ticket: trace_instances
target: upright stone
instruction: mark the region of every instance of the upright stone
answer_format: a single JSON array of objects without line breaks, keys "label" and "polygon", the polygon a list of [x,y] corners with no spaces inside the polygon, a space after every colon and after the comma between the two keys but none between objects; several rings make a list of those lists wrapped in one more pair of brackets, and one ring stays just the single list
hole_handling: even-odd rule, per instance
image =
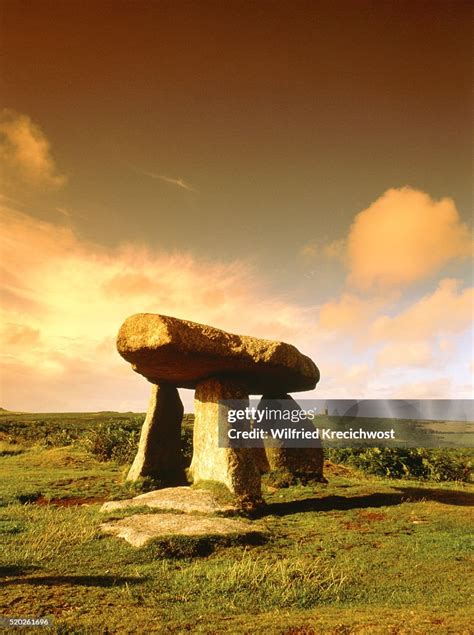
[{"label": "upright stone", "polygon": [[219,416],[226,417],[226,407],[217,402],[224,400],[248,400],[247,386],[236,380],[227,378],[212,378],[202,381],[197,385],[195,393],[195,411],[193,445],[193,457],[189,471],[190,475],[195,483],[208,480],[222,483],[243,502],[252,505],[258,504],[262,501],[261,496],[261,476],[255,461],[254,450],[247,448],[233,448],[219,447]]},{"label": "upright stone", "polygon": [[153,385],[148,409],[141,433],[138,450],[126,479],[134,481],[141,477],[150,477],[161,481],[167,485],[179,485],[185,482],[180,446],[181,442],[181,425],[183,414],[183,406],[177,390],[174,386],[162,383],[162,384]]},{"label": "upright stone", "polygon": [[[265,450],[269,468],[268,471],[279,471],[295,477],[300,477],[305,479],[324,480],[323,474],[324,456],[323,449],[319,444],[319,447],[288,447],[289,441],[272,440],[265,442]],[[281,411],[301,411],[299,404],[288,394],[278,396],[270,395],[264,395],[258,405],[258,411],[267,408]],[[276,427],[280,424],[283,428],[288,427],[288,421],[283,418],[279,420],[275,417],[271,427]],[[310,430],[314,430],[311,422],[303,419],[299,421],[298,426]]]}]

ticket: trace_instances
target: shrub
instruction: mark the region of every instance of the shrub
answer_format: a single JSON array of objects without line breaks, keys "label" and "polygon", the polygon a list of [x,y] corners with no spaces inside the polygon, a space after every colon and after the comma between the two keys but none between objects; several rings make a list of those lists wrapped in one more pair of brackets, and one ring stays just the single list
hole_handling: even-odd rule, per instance
[{"label": "shrub", "polygon": [[121,464],[132,462],[137,450],[139,437],[139,431],[134,427],[121,423],[110,423],[103,423],[87,431],[82,440],[83,446],[101,461],[114,460]]},{"label": "shrub", "polygon": [[193,425],[192,427],[193,415],[184,414],[181,436],[181,451],[183,459],[183,467],[189,467],[192,458],[193,444]]},{"label": "shrub", "polygon": [[[107,421],[88,429],[83,435],[80,440],[83,447],[101,461],[113,460],[121,464],[131,463],[137,451],[143,417],[138,417],[130,422],[120,421]],[[181,437],[181,449],[183,461],[183,467],[189,466],[192,458],[193,434],[192,424],[190,426],[187,414],[183,423]]]},{"label": "shrub", "polygon": [[325,454],[333,462],[351,465],[367,473],[390,478],[412,478],[437,481],[458,481],[469,482],[472,478],[472,452],[447,449],[403,448],[385,448],[371,447],[369,448],[348,448],[326,449]]}]

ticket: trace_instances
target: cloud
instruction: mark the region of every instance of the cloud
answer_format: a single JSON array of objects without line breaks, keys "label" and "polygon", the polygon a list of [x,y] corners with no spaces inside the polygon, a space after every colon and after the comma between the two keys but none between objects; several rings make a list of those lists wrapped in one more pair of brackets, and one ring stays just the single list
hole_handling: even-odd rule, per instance
[{"label": "cloud", "polygon": [[63,186],[67,180],[65,176],[59,173],[51,153],[50,143],[40,127],[27,116],[4,108],[0,113],[0,165],[3,173],[10,178],[19,178],[29,185],[56,188]]},{"label": "cloud", "polygon": [[308,243],[302,246],[299,252],[299,255],[307,259],[314,259],[320,254],[320,250],[316,244],[314,243]]},{"label": "cloud", "polygon": [[431,373],[429,368],[423,368],[422,372],[416,369],[411,369],[408,375],[406,367],[402,369],[385,369],[375,365],[366,363],[352,364],[328,359],[317,390],[314,397],[324,399],[466,399],[472,398],[472,380],[469,381],[468,370],[457,378],[438,369]]},{"label": "cloud", "polygon": [[323,255],[329,260],[333,260],[337,261],[344,262],[346,254],[346,239],[337,239],[324,245],[323,250]]},{"label": "cloud", "polygon": [[28,347],[36,345],[40,340],[40,328],[32,328],[26,325],[13,323],[5,323],[0,325],[0,336],[2,343],[6,346],[16,347],[14,346]]},{"label": "cloud", "polygon": [[408,187],[398,189],[389,189],[369,207],[357,215],[350,229],[347,244],[347,253],[349,270],[348,285],[363,291],[392,288],[409,284],[435,273],[451,260],[466,257],[472,254],[472,240],[468,227],[461,222],[459,214],[452,199],[444,198],[435,202],[428,194]]},{"label": "cloud", "polygon": [[[473,350],[469,332],[474,308],[474,288],[463,288],[461,280],[442,279],[434,291],[410,302],[402,308],[400,297],[396,293],[373,297],[362,297],[348,293],[321,305],[317,327],[319,333],[333,333],[333,339],[315,353],[315,361],[320,361],[322,378],[317,393],[337,398],[348,394],[366,398],[422,397],[462,398],[472,392],[472,379],[463,360]],[[355,376],[347,370],[356,365],[357,358],[366,372]],[[444,378],[438,382],[435,377],[445,372],[448,367],[452,377],[447,384]],[[405,381],[408,372],[412,383]]]},{"label": "cloud", "polygon": [[174,178],[161,174],[146,171],[135,168],[132,168],[137,172],[153,179],[157,179],[185,190],[193,192],[197,192],[191,185],[186,182],[181,178]]},{"label": "cloud", "polygon": [[400,346],[400,342],[392,342],[385,345],[377,354],[376,359],[376,363],[380,368],[395,367],[403,368],[410,367],[420,367],[422,368],[433,367],[435,361],[431,342],[427,341],[412,341],[408,347]]},{"label": "cloud", "polygon": [[[467,227],[461,223],[458,212],[450,198],[435,202],[427,194],[408,188],[389,190],[368,208],[356,216],[345,241],[338,241],[337,254],[347,246],[345,261],[348,268],[347,285],[351,289],[322,304],[319,309],[318,330],[333,334],[333,353],[352,361],[356,357],[369,361],[370,371],[367,375],[367,385],[359,388],[367,396],[391,396],[402,382],[399,371],[415,373],[412,393],[408,383],[403,389],[407,395],[434,394],[435,388],[446,384],[430,383],[427,391],[423,374],[438,374],[450,364],[457,368],[455,359],[463,355],[459,346],[472,321],[474,302],[474,289],[464,288],[461,280],[443,278],[434,290],[421,297],[412,296],[407,304],[403,294],[404,287],[434,273],[450,260],[469,256],[472,242]],[[458,387],[461,395],[469,379],[461,379],[462,373],[456,371],[458,375],[448,386],[452,394]],[[324,383],[324,373],[320,388],[327,385],[335,396],[339,394],[331,379]],[[354,387],[354,382],[347,372],[340,369],[336,372]],[[444,388],[438,396],[446,394]]]},{"label": "cloud", "polygon": [[[243,260],[223,261],[196,259],[191,253],[152,251],[142,245],[127,243],[111,249],[84,240],[69,226],[43,221],[5,205],[0,210],[3,231],[0,237],[1,338],[0,361],[2,365],[0,406],[13,409],[46,410],[145,409],[150,386],[121,359],[115,349],[115,335],[123,319],[134,312],[157,312],[215,325],[229,331],[291,342],[315,360],[321,370],[321,381],[315,394],[302,393],[301,397],[415,397],[420,394],[454,397],[464,396],[470,379],[462,341],[472,314],[473,290],[463,288],[460,280],[444,279],[435,290],[401,308],[396,291],[364,296],[348,291],[320,306],[301,305],[282,295],[278,296],[256,268]],[[451,376],[448,384],[440,374]]]},{"label": "cloud", "polygon": [[72,216],[71,212],[66,208],[64,207],[56,207],[55,210],[56,212],[68,220],[70,220]]},{"label": "cloud", "polygon": [[3,231],[0,237],[2,307],[0,312],[3,345],[0,353],[2,384],[1,406],[16,409],[49,409],[86,410],[118,408],[120,403],[140,411],[146,406],[149,390],[148,382],[136,376],[115,351],[115,336],[121,323],[128,315],[138,312],[156,312],[216,325],[227,330],[302,343],[311,328],[311,311],[277,297],[258,280],[254,268],[239,260],[228,262],[197,260],[187,253],[153,252],[136,244],[125,244],[115,249],[108,249],[81,239],[72,228],[41,221],[23,213],[4,207],[0,212]]},{"label": "cloud", "polygon": [[182,179],[181,178],[177,179],[158,174],[156,175],[149,175],[153,178],[157,178],[165,182],[176,186],[189,191],[196,192],[196,190]]},{"label": "cloud", "polygon": [[319,324],[323,329],[339,331],[344,330],[354,333],[355,329],[368,326],[373,318],[388,301],[386,298],[362,298],[356,295],[349,293],[345,293],[339,298],[326,302],[320,307],[319,320]]},{"label": "cloud", "polygon": [[348,399],[357,398],[367,398],[373,395],[372,379],[373,373],[369,364],[365,363],[353,363],[348,359],[345,361],[338,361],[328,356],[325,360],[320,382],[315,397],[318,398]]},{"label": "cloud", "polygon": [[309,260],[315,259],[319,257],[329,261],[337,261],[344,262],[346,253],[346,243],[345,239],[337,239],[328,243],[320,244],[316,242],[311,242],[306,244],[300,249],[299,254],[302,257]]},{"label": "cloud", "polygon": [[464,390],[461,392],[459,386],[454,386],[451,378],[447,376],[437,378],[411,382],[402,384],[392,388],[391,398],[398,399],[458,399],[469,398],[470,394]]},{"label": "cloud", "polygon": [[472,322],[474,302],[474,288],[461,289],[462,284],[460,280],[450,279],[443,279],[433,293],[426,295],[403,311],[393,316],[383,315],[378,317],[372,325],[370,333],[371,339],[377,341],[390,340],[411,342],[431,337],[460,333],[467,329]]}]

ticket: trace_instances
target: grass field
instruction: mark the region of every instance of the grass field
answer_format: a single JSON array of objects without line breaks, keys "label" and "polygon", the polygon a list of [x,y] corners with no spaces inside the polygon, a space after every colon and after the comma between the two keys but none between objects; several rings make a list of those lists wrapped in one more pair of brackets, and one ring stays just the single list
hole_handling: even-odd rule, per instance
[{"label": "grass field", "polygon": [[265,544],[250,545],[217,543],[199,557],[200,547],[190,540],[175,551],[154,543],[139,550],[118,539],[100,534],[97,527],[105,516],[98,511],[103,500],[131,495],[122,481],[127,466],[115,461],[98,461],[80,440],[96,426],[122,416],[122,423],[136,429],[142,419],[136,415],[20,415],[0,414],[1,459],[0,506],[0,601],[3,617],[53,617],[54,627],[39,632],[70,633],[243,633],[300,635],[314,633],[348,634],[353,633],[472,633],[472,512],[474,489],[470,484],[455,482],[441,483],[376,478],[349,467],[327,463],[327,484],[278,489],[266,484],[264,493],[268,506],[255,521],[267,529],[269,537]]}]

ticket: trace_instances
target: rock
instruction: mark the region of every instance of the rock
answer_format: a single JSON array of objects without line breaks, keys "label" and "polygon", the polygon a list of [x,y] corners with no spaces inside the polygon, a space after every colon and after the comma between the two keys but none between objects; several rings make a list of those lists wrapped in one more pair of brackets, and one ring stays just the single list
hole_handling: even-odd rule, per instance
[{"label": "rock", "polygon": [[[209,379],[198,384],[195,394],[195,412],[193,442],[193,457],[189,472],[195,483],[202,481],[216,481],[222,483],[246,505],[253,506],[261,504],[261,479],[260,472],[255,461],[254,450],[247,448],[235,448],[219,447],[219,408],[225,409],[224,405],[219,405],[219,400],[248,399],[245,386],[231,379]],[[226,414],[221,411],[221,420],[227,420]]]},{"label": "rock", "polygon": [[100,511],[103,512],[110,512],[128,508],[145,506],[156,509],[171,510],[189,513],[227,513],[235,511],[235,507],[233,505],[220,502],[215,494],[208,490],[192,488],[187,486],[181,486],[152,491],[137,496],[131,499],[116,501],[110,501],[103,504]]},{"label": "rock", "polygon": [[[323,449],[319,443],[319,447],[288,447],[288,441],[281,441],[273,439],[265,442],[265,448],[269,472],[275,471],[284,472],[297,477],[308,478],[316,480],[323,480],[324,454]],[[285,410],[301,410],[299,404],[288,394],[277,396],[273,393],[271,397],[265,394],[257,406],[257,410],[268,408],[274,410],[278,409]],[[315,429],[310,422],[303,419],[298,423],[298,427],[306,427],[310,430]],[[275,427],[278,425],[278,421],[274,421],[271,426]],[[288,423],[283,421],[282,426],[287,427]]]},{"label": "rock", "polygon": [[152,383],[159,384],[163,382],[179,387],[194,388],[205,379],[215,376],[223,377],[229,375],[244,383],[248,394],[261,394],[268,390],[276,390],[286,392],[310,390],[314,388],[319,379],[319,372],[312,360],[299,352],[294,346],[281,342],[231,334],[213,327],[162,315],[142,313],[129,317],[120,328],[117,340],[117,348],[122,357],[132,364],[134,370],[144,376]]},{"label": "rock", "polygon": [[183,414],[183,406],[176,387],[165,384],[158,384],[153,386],[147,414],[141,432],[138,450],[126,480],[134,481],[141,477],[151,477],[171,485],[186,483],[181,454],[181,425]]},{"label": "rock", "polygon": [[260,473],[260,474],[264,474],[270,472],[270,467],[267,455],[264,446],[260,447],[251,448],[253,455],[255,464]]},{"label": "rock", "polygon": [[284,395],[288,400],[287,392],[313,389],[319,379],[319,372],[312,360],[300,353],[295,347],[285,343],[232,334],[209,326],[165,316],[144,313],[130,316],[120,328],[117,340],[118,352],[132,364],[133,369],[155,385],[141,436],[139,449],[128,476],[129,481],[148,476],[176,485],[182,478],[180,455],[180,427],[183,410],[177,391],[177,387],[196,388],[193,459],[188,472],[195,482],[214,481],[224,484],[237,499],[237,504],[242,507],[254,507],[262,504],[261,491],[261,474],[270,469],[287,469],[293,473],[322,474],[322,451],[314,450],[278,448],[270,451],[262,447],[240,448],[219,447],[219,412],[223,421],[228,418],[220,411],[228,407],[218,401],[239,399],[248,404],[249,394]]},{"label": "rock", "polygon": [[138,514],[115,521],[105,522],[100,525],[100,529],[104,532],[124,539],[135,547],[142,547],[153,539],[166,538],[173,536],[239,536],[265,534],[265,532],[248,522],[242,520],[214,517],[191,516],[183,514],[157,513],[159,514]]},{"label": "rock", "polygon": [[293,476],[324,482],[326,481],[323,476],[324,455],[322,448],[267,448],[266,452],[269,466],[268,472],[276,471],[285,472]]}]

